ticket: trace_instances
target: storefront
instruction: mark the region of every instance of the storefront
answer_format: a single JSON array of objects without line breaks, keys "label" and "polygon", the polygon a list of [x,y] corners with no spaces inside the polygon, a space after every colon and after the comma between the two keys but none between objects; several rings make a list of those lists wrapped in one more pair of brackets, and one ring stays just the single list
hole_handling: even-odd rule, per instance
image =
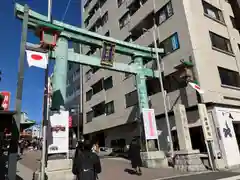
[{"label": "storefront", "polygon": [[215,107],[214,110],[214,116],[220,146],[223,158],[225,162],[226,167],[229,168],[236,166],[238,166],[240,163],[239,143],[240,139],[239,140],[240,134],[240,109],[229,108],[221,107]]}]

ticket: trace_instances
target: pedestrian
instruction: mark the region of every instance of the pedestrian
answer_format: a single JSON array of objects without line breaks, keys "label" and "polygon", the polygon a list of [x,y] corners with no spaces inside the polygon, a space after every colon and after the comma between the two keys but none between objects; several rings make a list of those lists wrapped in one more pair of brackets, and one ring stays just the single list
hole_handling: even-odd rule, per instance
[{"label": "pedestrian", "polygon": [[141,169],[140,167],[142,166],[142,162],[140,154],[141,148],[140,143],[138,138],[133,138],[133,139],[130,145],[129,152],[128,151],[132,167],[135,171],[136,174],[141,175],[142,173]]},{"label": "pedestrian", "polygon": [[73,164],[72,171],[75,176],[76,174],[77,180],[94,180],[98,179],[98,174],[101,173],[101,165],[100,160],[97,154],[92,152],[91,149],[92,147],[90,141],[85,140],[83,143],[78,145],[75,154],[75,156],[73,160]]},{"label": "pedestrian", "polygon": [[23,155],[24,150],[25,146],[25,142],[22,138],[21,141],[19,143],[20,150],[20,154]]},{"label": "pedestrian", "polygon": [[99,152],[99,145],[98,140],[97,142],[93,144],[92,148],[92,152],[96,153],[97,155]]}]

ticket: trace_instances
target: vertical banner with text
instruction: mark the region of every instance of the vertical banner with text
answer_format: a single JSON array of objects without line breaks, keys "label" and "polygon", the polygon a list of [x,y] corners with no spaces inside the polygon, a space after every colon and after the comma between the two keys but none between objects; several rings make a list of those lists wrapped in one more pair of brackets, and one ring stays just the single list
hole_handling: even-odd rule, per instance
[{"label": "vertical banner with text", "polygon": [[145,136],[147,140],[156,139],[158,139],[158,134],[157,129],[155,116],[154,109],[147,109],[143,108],[142,111],[143,120],[144,126]]}]

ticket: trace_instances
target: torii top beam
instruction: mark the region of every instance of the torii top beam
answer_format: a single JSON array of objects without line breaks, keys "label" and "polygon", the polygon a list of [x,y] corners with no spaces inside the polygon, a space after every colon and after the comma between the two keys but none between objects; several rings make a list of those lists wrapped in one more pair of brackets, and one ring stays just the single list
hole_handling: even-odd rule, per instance
[{"label": "torii top beam", "polygon": [[[82,43],[83,44],[96,47],[101,48],[103,44],[103,41],[105,41],[113,43],[117,46],[116,47],[115,49],[117,53],[128,55],[130,56],[137,55],[143,56],[146,59],[151,60],[156,57],[155,56],[155,50],[154,52],[152,48],[142,46],[135,44],[122,41],[114,39],[114,38],[103,36],[99,34],[92,32],[88,31],[84,29],[73,26],[56,20],[54,20],[50,24],[47,17],[32,10],[29,10],[29,27],[33,29],[36,29],[39,24],[44,24],[49,27],[51,28],[52,27],[62,29],[62,31],[61,35],[68,37],[70,40]],[[15,16],[19,18],[21,20],[23,20],[24,8],[24,6],[16,2],[15,7]],[[158,53],[162,53],[165,51],[162,49],[158,49],[157,51]]]}]

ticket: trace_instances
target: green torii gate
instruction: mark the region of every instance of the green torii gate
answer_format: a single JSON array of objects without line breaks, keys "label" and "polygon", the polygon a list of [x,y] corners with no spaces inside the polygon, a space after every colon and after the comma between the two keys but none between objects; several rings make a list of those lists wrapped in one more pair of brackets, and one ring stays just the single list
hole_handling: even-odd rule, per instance
[{"label": "green torii gate", "polygon": [[[67,67],[68,61],[78,63],[85,65],[96,66],[102,68],[120,72],[125,72],[134,74],[136,77],[136,82],[139,102],[139,106],[141,113],[143,108],[149,108],[149,103],[147,94],[146,81],[146,77],[159,77],[159,71],[155,71],[151,69],[143,67],[143,61],[150,61],[156,58],[152,48],[142,46],[135,44],[117,40],[113,38],[100,35],[96,33],[85,30],[59,21],[53,20],[49,23],[47,17],[32,10],[28,10],[28,19],[27,23],[29,28],[35,31],[39,28],[39,26],[58,31],[59,35],[56,48],[50,53],[50,57],[56,60],[55,64],[53,80],[53,105],[59,109],[62,105],[64,108],[64,104],[66,97]],[[114,44],[115,52],[121,54],[131,57],[134,62],[130,65],[126,63],[113,62],[111,66],[106,66],[101,64],[101,58],[82,54],[76,53],[68,49],[68,41],[72,41],[76,43],[98,48],[104,48],[104,43],[109,43]],[[17,3],[15,5],[15,14],[18,19],[24,20],[24,13],[25,7]],[[157,49],[157,53],[163,53],[163,49]]]}]

